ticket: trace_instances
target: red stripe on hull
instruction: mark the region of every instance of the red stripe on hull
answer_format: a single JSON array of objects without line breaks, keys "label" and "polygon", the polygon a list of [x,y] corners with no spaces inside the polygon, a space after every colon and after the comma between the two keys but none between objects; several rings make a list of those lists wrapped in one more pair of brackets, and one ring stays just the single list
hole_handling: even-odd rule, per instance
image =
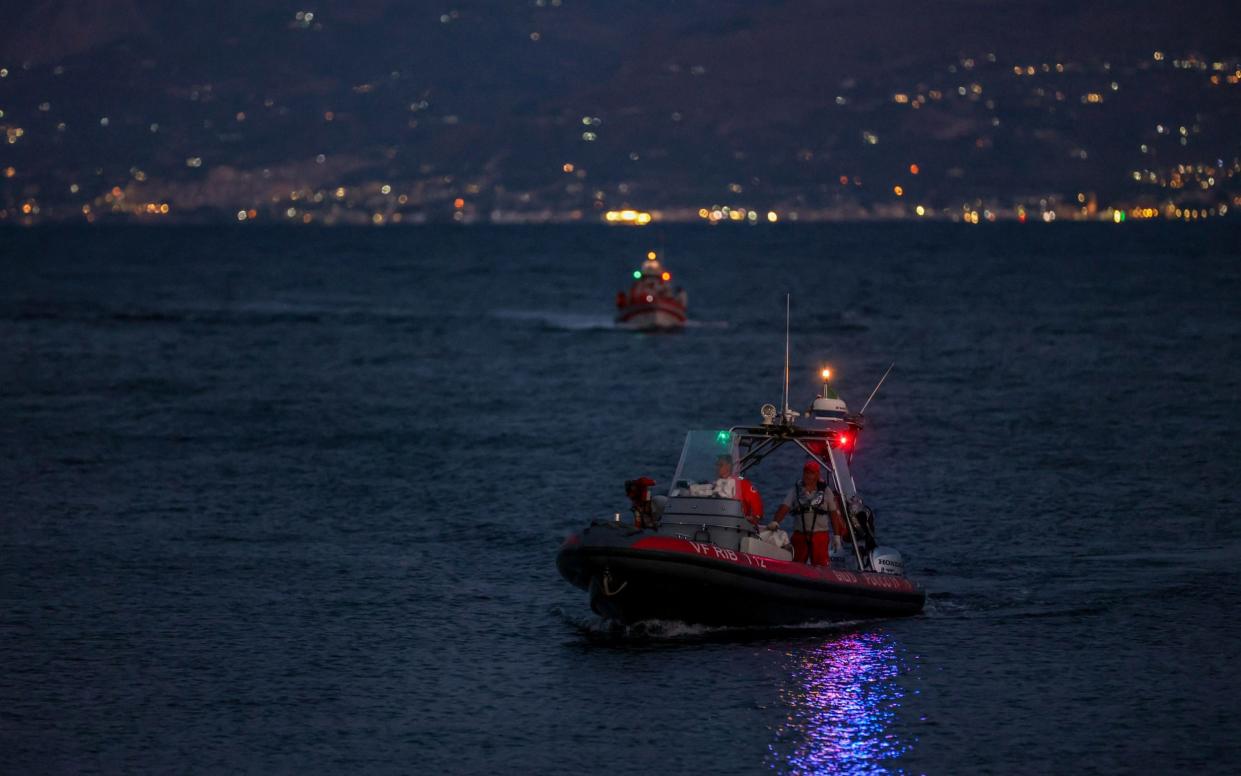
[{"label": "red stripe on hull", "polygon": [[649,536],[638,540],[631,547],[636,550],[647,550],[707,558],[746,568],[756,568],[782,575],[845,585],[862,586],[878,590],[917,593],[917,587],[904,577],[874,572],[857,572],[810,566],[804,564],[758,556],[679,538],[664,536]]}]

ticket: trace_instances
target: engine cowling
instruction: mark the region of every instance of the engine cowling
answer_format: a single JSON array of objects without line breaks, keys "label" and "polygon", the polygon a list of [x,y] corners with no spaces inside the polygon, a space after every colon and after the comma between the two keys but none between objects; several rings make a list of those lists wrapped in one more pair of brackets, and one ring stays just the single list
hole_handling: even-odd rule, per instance
[{"label": "engine cowling", "polygon": [[877,547],[870,553],[871,568],[877,572],[904,576],[905,571],[903,558],[900,552],[892,548],[886,547]]}]

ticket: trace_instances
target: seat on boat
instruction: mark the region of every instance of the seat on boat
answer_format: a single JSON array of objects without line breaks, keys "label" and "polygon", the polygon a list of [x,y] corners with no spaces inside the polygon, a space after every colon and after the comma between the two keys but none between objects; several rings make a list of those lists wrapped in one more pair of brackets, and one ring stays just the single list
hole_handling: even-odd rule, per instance
[{"label": "seat on boat", "polygon": [[791,561],[793,557],[792,551],[778,546],[757,536],[745,536],[740,539],[740,550],[748,554],[785,561]]}]

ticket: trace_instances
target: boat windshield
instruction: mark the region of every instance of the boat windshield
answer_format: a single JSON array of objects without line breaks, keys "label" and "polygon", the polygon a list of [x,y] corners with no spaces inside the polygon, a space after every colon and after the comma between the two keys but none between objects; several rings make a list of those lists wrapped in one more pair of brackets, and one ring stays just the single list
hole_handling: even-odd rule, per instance
[{"label": "boat windshield", "polygon": [[728,430],[697,430],[688,432],[677,469],[669,492],[670,497],[685,496],[712,495],[715,482],[719,477],[719,459],[726,458],[733,467],[736,462],[736,436]]}]

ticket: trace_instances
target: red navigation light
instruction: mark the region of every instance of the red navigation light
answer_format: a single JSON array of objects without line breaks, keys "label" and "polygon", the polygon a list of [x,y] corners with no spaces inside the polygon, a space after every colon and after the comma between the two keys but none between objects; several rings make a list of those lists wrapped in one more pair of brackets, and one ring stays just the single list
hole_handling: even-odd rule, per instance
[{"label": "red navigation light", "polygon": [[850,450],[853,440],[849,433],[841,432],[836,435],[834,446],[846,451]]}]

